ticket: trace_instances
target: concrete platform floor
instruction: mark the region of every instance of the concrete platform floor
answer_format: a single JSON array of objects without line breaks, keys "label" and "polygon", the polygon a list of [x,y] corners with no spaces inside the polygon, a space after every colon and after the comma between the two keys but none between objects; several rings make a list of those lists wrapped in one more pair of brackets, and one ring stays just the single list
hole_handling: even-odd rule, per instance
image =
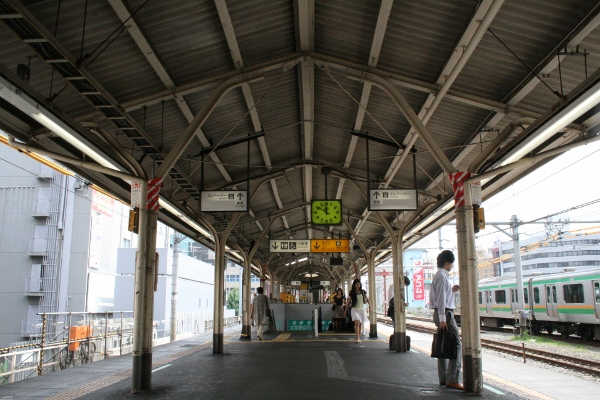
[{"label": "concrete platform floor", "polygon": [[[355,343],[353,334],[322,334],[316,339],[312,333],[266,333],[263,341],[257,340],[255,331],[251,341],[239,341],[240,327],[226,329],[223,355],[212,355],[212,332],[153,348],[153,362],[152,390],[133,395],[130,393],[131,379],[131,355],[116,357],[0,387],[0,399],[127,399],[327,399],[336,398],[383,399],[432,397],[453,399],[471,396],[460,391],[438,386],[436,360],[429,357],[431,336],[410,332],[413,350],[403,354],[388,350],[387,337],[392,328],[378,325],[379,339],[364,338],[361,344]],[[484,354],[484,399],[551,399],[586,399],[597,398],[600,385],[489,354]]]}]

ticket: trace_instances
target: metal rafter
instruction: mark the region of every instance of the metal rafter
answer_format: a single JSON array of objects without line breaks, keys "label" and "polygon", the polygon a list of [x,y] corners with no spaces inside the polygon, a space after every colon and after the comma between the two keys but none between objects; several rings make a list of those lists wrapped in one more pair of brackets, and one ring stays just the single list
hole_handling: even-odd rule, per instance
[{"label": "metal rafter", "polygon": [[[376,68],[379,56],[385,35],[389,18],[393,4],[393,0],[383,0],[381,4],[369,57],[367,65],[371,68]],[[365,81],[363,88],[360,104],[354,126],[354,130],[361,131],[365,114],[368,104],[372,87],[371,83]],[[344,169],[348,169],[355,150],[358,137],[353,135],[349,146],[344,165]],[[346,179],[340,179],[336,195],[337,199],[341,198]]]},{"label": "metal rafter", "polygon": [[[143,54],[168,90],[173,90],[177,87],[167,71],[155,50],[145,35],[137,24],[128,7],[120,0],[109,0],[109,2],[122,22],[128,27],[128,31]],[[181,94],[175,94],[173,98],[185,117],[189,124],[193,119],[194,115],[189,106]],[[215,152],[211,152],[210,157],[227,182],[232,180]],[[198,128],[195,133],[203,147],[209,147],[210,143],[200,128]]]},{"label": "metal rafter", "polygon": [[[452,84],[465,65],[503,3],[505,0],[484,0],[479,6],[477,10],[456,46],[444,68],[438,77],[436,84],[440,87],[439,91],[428,96],[417,115],[425,126],[450,88]],[[412,127],[407,134],[402,144],[405,148],[399,150],[392,162],[385,176],[385,182],[381,187],[388,187],[398,170],[406,158],[417,139],[418,135]],[[357,234],[366,220],[370,212],[366,208],[363,213],[364,217],[355,227]],[[473,150],[469,146],[468,151]]]},{"label": "metal rafter", "polygon": [[[14,0],[5,1],[15,10],[18,18],[27,22],[33,32],[28,32],[28,36],[23,37],[15,30],[16,35],[39,54],[40,58],[59,73],[68,84],[72,87],[104,117],[121,132],[125,134],[143,153],[152,155],[157,162],[161,161],[164,155],[157,144],[143,128],[103,86],[66,49],[27,9],[21,2]],[[187,174],[174,166],[167,171],[169,176],[180,185],[184,184],[184,189],[190,196],[199,198],[198,191]],[[45,55],[39,52],[40,47],[45,54],[60,54],[60,60]],[[6,20],[6,24],[12,28],[10,21]],[[31,36],[36,36],[32,41]],[[60,69],[56,68],[59,63]]]},{"label": "metal rafter", "polygon": [[[300,116],[302,123],[303,152],[302,157],[304,161],[311,161],[313,157],[314,113],[314,62],[312,58],[306,56],[298,65],[298,72],[300,100]],[[295,0],[296,26],[298,52],[314,51],[314,41],[315,13],[314,0]],[[304,199],[308,202],[312,200],[313,170],[311,166],[303,166]],[[307,206],[307,222],[310,222],[310,206]],[[312,240],[313,234],[312,229],[308,228],[308,238]]]},{"label": "metal rafter", "polygon": [[[242,71],[245,66],[237,40],[233,26],[225,0],[215,0],[215,3],[219,17],[236,70]],[[262,128],[249,83],[243,83],[241,87],[251,119],[255,133],[262,132]],[[265,165],[269,171],[272,170],[270,158],[264,137],[259,137],[258,142]],[[273,178],[271,185],[275,199],[281,211],[283,208],[278,192],[276,182]],[[286,217],[282,216],[282,220],[285,227],[289,228]],[[260,231],[264,229],[259,221],[255,221]],[[250,209],[250,213],[253,217],[254,215]]]}]

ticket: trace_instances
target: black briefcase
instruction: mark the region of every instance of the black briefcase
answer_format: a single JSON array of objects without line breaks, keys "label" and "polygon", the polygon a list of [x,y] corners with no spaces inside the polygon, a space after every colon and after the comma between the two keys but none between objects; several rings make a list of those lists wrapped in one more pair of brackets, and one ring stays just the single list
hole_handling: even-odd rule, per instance
[{"label": "black briefcase", "polygon": [[448,329],[438,329],[433,338],[431,356],[432,358],[453,359],[457,359],[457,344],[455,336],[450,333]]}]

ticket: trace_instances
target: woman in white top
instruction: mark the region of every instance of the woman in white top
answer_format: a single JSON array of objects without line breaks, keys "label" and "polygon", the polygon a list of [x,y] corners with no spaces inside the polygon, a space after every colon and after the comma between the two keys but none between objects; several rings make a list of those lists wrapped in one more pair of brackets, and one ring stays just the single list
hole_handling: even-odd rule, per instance
[{"label": "woman in white top", "polygon": [[362,324],[367,322],[367,316],[365,308],[365,304],[370,305],[370,303],[365,291],[362,289],[362,285],[359,279],[355,279],[352,284],[352,288],[349,294],[349,297],[346,304],[347,309],[351,306],[351,315],[354,325],[357,343],[361,343],[360,337]]}]

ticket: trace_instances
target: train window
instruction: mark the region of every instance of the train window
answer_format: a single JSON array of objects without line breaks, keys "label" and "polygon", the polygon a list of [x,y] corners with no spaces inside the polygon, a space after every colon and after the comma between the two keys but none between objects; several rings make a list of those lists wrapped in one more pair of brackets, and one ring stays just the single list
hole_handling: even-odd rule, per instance
[{"label": "train window", "polygon": [[526,288],[522,289],[524,290],[524,302],[525,304],[529,304],[528,293],[528,289]]},{"label": "train window", "polygon": [[557,295],[556,286],[553,286],[552,289],[553,299],[553,303],[557,304]]},{"label": "train window", "polygon": [[498,290],[500,291],[495,291],[495,300],[496,304],[506,304],[506,292],[503,290]]},{"label": "train window", "polygon": [[515,297],[516,297],[515,294],[516,289],[515,291],[515,289],[511,289],[511,303],[515,303],[516,302]]},{"label": "train window", "polygon": [[539,304],[540,302],[540,297],[539,288],[534,288],[534,302],[535,304]]},{"label": "train window", "polygon": [[479,304],[483,304],[482,296],[482,292],[480,292],[482,291],[478,292],[478,298]]},{"label": "train window", "polygon": [[547,301],[547,303],[551,303],[551,300],[550,287],[546,287]]},{"label": "train window", "polygon": [[595,301],[596,303],[600,303],[600,283],[596,282],[594,284],[595,297]]},{"label": "train window", "polygon": [[583,303],[584,301],[583,284],[573,284],[569,285],[563,285],[564,299],[565,303]]}]

